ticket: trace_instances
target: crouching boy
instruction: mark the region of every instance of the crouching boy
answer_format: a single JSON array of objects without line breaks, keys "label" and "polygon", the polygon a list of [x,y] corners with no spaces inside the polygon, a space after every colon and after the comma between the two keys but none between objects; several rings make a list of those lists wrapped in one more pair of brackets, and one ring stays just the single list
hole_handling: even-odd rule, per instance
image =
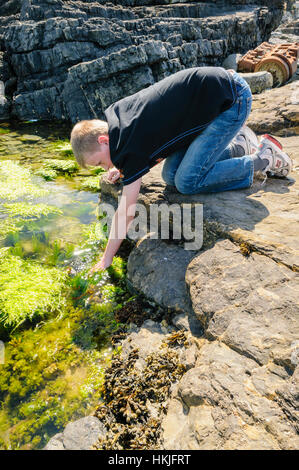
[{"label": "crouching boy", "polygon": [[[164,160],[162,174],[164,181],[182,194],[210,193],[251,187],[254,172],[261,172],[266,176],[270,173],[283,177],[287,176],[292,168],[292,162],[289,156],[283,152],[281,144],[271,135],[263,135],[259,143],[255,133],[245,125],[251,110],[252,96],[249,86],[245,80],[235,72],[218,67],[196,67],[180,71],[130,96],[124,98],[109,106],[105,111],[106,121],[96,119],[80,121],[74,127],[71,134],[71,143],[75,157],[81,167],[99,166],[109,171],[108,179],[113,183],[119,179],[123,182],[123,190],[119,205],[113,219],[109,238],[104,254],[101,259],[91,270],[94,271],[107,268],[111,263],[123,240],[126,236],[130,223],[134,219],[135,208],[141,184],[141,178],[155,165]],[[118,235],[112,238],[111,233]]]}]

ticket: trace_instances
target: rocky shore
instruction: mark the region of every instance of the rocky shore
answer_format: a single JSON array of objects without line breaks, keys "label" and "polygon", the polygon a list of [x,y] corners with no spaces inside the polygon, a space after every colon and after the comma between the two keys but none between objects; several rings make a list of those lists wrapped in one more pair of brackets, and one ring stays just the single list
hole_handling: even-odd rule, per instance
[{"label": "rocky shore", "polygon": [[[294,161],[294,170],[287,179],[269,178],[265,185],[258,178],[248,190],[201,195],[183,195],[165,184],[161,177],[162,164],[155,166],[143,179],[139,200],[147,209],[156,203],[204,205],[203,247],[199,250],[185,250],[182,243],[144,237],[133,245],[128,261],[127,282],[130,289],[145,296],[153,304],[150,316],[132,304],[139,315],[127,318],[129,332],[115,340],[119,350],[106,374],[103,403],[89,416],[68,424],[64,431],[51,439],[45,449],[276,449],[293,450],[298,448],[298,383],[299,365],[298,282],[299,261],[298,254],[299,82],[295,76],[291,82],[279,89],[270,89],[255,95],[248,125],[258,133],[270,132],[278,137]],[[77,120],[102,116],[103,110],[113,102],[184,68],[196,65],[221,65],[230,54],[243,53],[266,40],[278,41],[283,33],[291,40],[297,33],[297,23],[281,27],[281,31],[271,34],[281,22],[284,2],[263,0],[172,3],[168,1],[126,0],[120,5],[115,1],[11,0],[3,3],[0,25],[0,118]],[[121,184],[111,185],[104,176],[101,182],[101,201],[116,204],[122,189]]]},{"label": "rocky shore", "polygon": [[[148,208],[154,203],[203,204],[204,222],[204,245],[200,251],[188,251],[179,243],[151,239],[147,236],[137,242],[129,257],[127,279],[130,287],[140,292],[169,314],[163,324],[148,320],[139,326],[133,323],[131,333],[121,341],[122,353],[108,372],[106,386],[108,391],[106,404],[97,410],[94,417],[84,418],[92,423],[96,416],[105,431],[89,436],[89,448],[196,449],[298,449],[298,367],[299,349],[298,294],[298,202],[299,186],[298,179],[299,157],[298,149],[299,119],[294,110],[299,90],[299,80],[278,89],[268,90],[255,96],[253,110],[248,124],[258,132],[268,131],[278,136],[284,147],[294,160],[294,170],[287,179],[269,178],[264,186],[259,178],[248,190],[203,195],[185,196],[165,184],[161,177],[162,164],[157,165],[150,173],[144,176],[139,201]],[[146,394],[148,382],[130,402],[134,387],[130,389],[132,381],[138,385],[154,354],[161,357],[174,354],[181,373],[168,388],[162,402]],[[101,184],[101,201],[116,203],[122,185],[109,183],[104,177]],[[159,373],[150,379],[152,387],[158,391]],[[133,414],[140,411],[130,423],[124,416],[126,410]],[[176,334],[181,340],[170,345],[169,338]],[[127,382],[124,387],[122,373],[113,375],[117,370],[125,372]],[[59,448],[68,448],[61,434]],[[50,441],[47,448],[54,448],[56,441]],[[76,442],[81,442],[80,432]],[[129,360],[130,370],[125,369]],[[136,437],[140,442],[136,448]]]},{"label": "rocky shore", "polygon": [[0,33],[0,80],[3,84],[0,94],[0,119],[16,118],[21,119],[68,120],[72,122],[103,116],[103,110],[113,102],[137,91],[183,68],[201,65],[220,65],[230,53],[243,53],[269,38],[270,34],[279,24],[283,14],[283,1],[255,0],[213,1],[174,3],[169,0],[153,2],[146,0],[121,2],[65,0],[11,0],[1,2]]},{"label": "rocky shore", "polygon": [[[147,206],[156,202],[203,204],[207,246],[192,255],[180,246],[170,245],[161,240],[142,239],[130,255],[128,266],[128,279],[135,287],[157,302],[179,312],[187,325],[195,316],[203,330],[202,338],[196,340],[195,361],[173,390],[162,425],[162,440],[164,449],[296,449],[298,445],[298,356],[299,352],[298,295],[298,269],[299,265],[297,236],[298,220],[298,117],[294,127],[279,127],[280,140],[294,160],[294,171],[287,180],[270,179],[263,187],[261,180],[257,180],[249,190],[208,195],[184,196],[164,185],[158,167],[143,178],[143,189],[139,200]],[[274,113],[265,120],[269,130],[277,129],[277,117]],[[115,194],[116,187],[102,182],[102,196]],[[259,103],[271,102],[271,90],[259,96]],[[249,124],[254,122],[255,116],[253,111]],[[192,339],[197,337],[190,332]]]}]

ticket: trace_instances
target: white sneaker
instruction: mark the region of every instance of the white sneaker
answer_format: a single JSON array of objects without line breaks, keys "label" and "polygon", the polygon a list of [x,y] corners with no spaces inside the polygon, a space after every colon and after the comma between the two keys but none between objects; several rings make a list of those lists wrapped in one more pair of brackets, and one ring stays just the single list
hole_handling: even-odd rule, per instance
[{"label": "white sneaker", "polygon": [[244,125],[236,136],[232,141],[232,144],[239,145],[244,149],[245,155],[250,155],[256,152],[258,149],[259,144],[258,139],[256,135],[248,126]]},{"label": "white sneaker", "polygon": [[265,176],[268,172],[269,173],[276,176],[285,177],[291,172],[293,164],[291,158],[287,154],[282,151],[282,145],[272,135],[266,134],[262,136],[260,144],[256,154],[262,159],[266,159],[270,162],[262,172]]}]

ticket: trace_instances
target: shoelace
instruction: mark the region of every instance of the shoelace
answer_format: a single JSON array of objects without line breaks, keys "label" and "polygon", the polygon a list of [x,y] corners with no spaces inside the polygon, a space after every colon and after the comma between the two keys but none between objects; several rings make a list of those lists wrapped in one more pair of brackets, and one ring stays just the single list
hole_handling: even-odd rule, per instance
[{"label": "shoelace", "polygon": [[[264,175],[264,179],[261,184],[261,186],[264,186],[268,178],[268,176],[266,168],[270,165],[270,161],[269,160],[269,165],[266,166],[265,170],[262,171],[262,172]],[[261,155],[266,145],[265,143],[261,143],[259,146],[260,151]],[[273,158],[274,158],[272,149],[269,149],[271,153],[272,157]]]},{"label": "shoelace", "polygon": [[265,177],[261,184],[261,186],[264,186],[268,178],[267,172],[266,174],[265,172]]}]

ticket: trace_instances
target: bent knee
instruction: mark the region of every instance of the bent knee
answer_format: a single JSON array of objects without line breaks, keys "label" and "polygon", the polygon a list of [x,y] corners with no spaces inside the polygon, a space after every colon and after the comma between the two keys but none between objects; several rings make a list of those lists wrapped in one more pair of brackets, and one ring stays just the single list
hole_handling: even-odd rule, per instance
[{"label": "bent knee", "polygon": [[[176,188],[181,194],[186,194],[184,195],[190,194],[188,195],[196,193],[197,191],[198,190],[193,187],[194,186],[190,187],[190,186],[179,183],[175,184]],[[199,193],[199,190],[198,191]]]},{"label": "bent knee", "polygon": [[190,181],[183,180],[185,179],[176,177],[175,180],[175,185],[177,190],[182,194],[191,194],[194,192],[194,188],[193,184],[190,184]]}]

